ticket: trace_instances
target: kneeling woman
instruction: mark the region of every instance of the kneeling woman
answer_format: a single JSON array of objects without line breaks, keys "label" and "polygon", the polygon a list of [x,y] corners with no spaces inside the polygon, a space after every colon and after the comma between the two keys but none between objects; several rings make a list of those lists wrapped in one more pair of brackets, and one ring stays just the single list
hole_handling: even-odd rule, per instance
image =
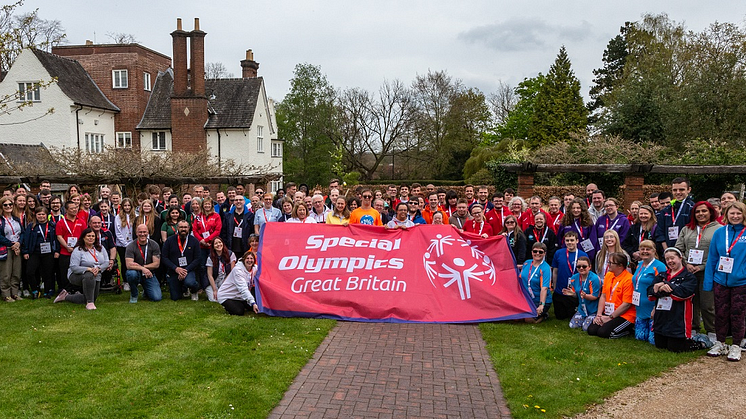
[{"label": "kneeling woman", "polygon": [[82,232],[70,257],[70,263],[68,273],[68,280],[73,285],[82,288],[84,294],[69,294],[64,288],[53,302],[67,301],[78,304],[86,304],[85,309],[90,310],[96,310],[95,301],[98,297],[102,271],[109,268],[109,261],[108,252],[100,243],[97,234],[89,227]]},{"label": "kneeling woman", "polygon": [[[576,263],[576,268],[578,272],[572,276],[568,287],[562,290],[563,294],[569,296],[576,296],[579,302],[577,310],[569,323],[569,328],[581,328],[585,332],[592,323],[598,310],[598,301],[601,291],[601,286],[600,279],[595,273],[590,270],[591,266],[590,259],[586,256],[580,256]],[[557,309],[555,305],[555,314]]]},{"label": "kneeling woman", "polygon": [[656,302],[653,321],[655,345],[658,348],[676,352],[690,351],[699,349],[699,345],[691,340],[691,324],[692,300],[698,285],[698,281],[694,275],[682,266],[682,254],[677,248],[672,247],[663,252],[668,270],[656,276],[654,283],[647,288],[648,299]]},{"label": "kneeling woman", "polygon": [[525,285],[536,307],[537,317],[526,319],[527,322],[539,323],[548,317],[548,313],[552,300],[552,296],[549,290],[551,279],[551,269],[544,259],[547,248],[544,243],[538,242],[532,246],[532,259],[530,263],[524,263],[521,272],[521,280]]},{"label": "kneeling woman", "polygon": [[254,254],[249,251],[244,254],[236,265],[232,270],[218,290],[217,295],[218,302],[223,305],[227,312],[232,315],[244,315],[247,311],[252,310],[257,314],[259,310],[254,298],[249,290],[249,286],[253,283],[255,260]]},{"label": "kneeling woman", "polygon": [[620,338],[633,332],[636,313],[635,307],[632,303],[633,291],[632,274],[626,270],[628,259],[625,253],[619,252],[609,254],[608,263],[608,271],[605,276],[601,296],[598,301],[598,310],[595,318],[587,330],[589,335],[596,335],[603,338]]}]

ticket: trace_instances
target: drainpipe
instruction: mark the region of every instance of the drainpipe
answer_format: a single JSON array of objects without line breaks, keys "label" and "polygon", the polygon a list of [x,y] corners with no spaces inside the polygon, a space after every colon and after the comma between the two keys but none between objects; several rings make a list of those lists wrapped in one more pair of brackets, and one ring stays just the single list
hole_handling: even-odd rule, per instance
[{"label": "drainpipe", "polygon": [[216,128],[218,143],[218,167],[221,171],[222,173],[221,158],[221,136],[218,128],[217,130]]},{"label": "drainpipe", "polygon": [[80,105],[79,104],[79,108],[75,110],[76,118],[76,129],[77,143],[78,151],[82,150],[81,149],[80,144],[80,128],[79,130],[80,123],[79,116],[78,112],[84,108]]}]

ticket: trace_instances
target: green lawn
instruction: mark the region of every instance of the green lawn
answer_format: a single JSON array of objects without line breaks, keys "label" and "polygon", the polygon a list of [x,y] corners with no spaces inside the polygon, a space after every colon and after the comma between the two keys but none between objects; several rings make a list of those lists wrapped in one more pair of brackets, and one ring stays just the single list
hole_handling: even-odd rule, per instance
[{"label": "green lawn", "polygon": [[583,412],[590,405],[600,403],[614,392],[639,383],[670,368],[702,355],[704,351],[685,354],[676,354],[657,349],[653,346],[630,337],[614,340],[609,340],[588,336],[585,332],[569,329],[568,322],[554,319],[537,325],[509,323],[481,323],[480,328],[512,414],[517,418],[559,418]]},{"label": "green lawn", "polygon": [[3,332],[0,342],[0,417],[132,418],[143,417],[183,418],[190,417],[214,418],[218,417],[263,418],[276,405],[291,382],[336,322],[327,320],[272,318],[263,315],[238,317],[228,316],[220,305],[202,300],[196,303],[188,300],[128,303],[129,293],[121,295],[103,295],[97,304],[99,310],[88,312],[83,306],[66,303],[52,304],[51,300],[26,300],[14,303],[2,303]]}]

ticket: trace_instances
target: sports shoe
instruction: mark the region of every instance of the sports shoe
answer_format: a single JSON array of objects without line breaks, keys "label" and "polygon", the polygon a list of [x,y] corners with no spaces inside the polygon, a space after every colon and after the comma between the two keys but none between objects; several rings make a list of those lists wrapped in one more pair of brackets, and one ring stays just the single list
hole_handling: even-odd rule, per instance
[{"label": "sports shoe", "polygon": [[192,301],[198,301],[199,299],[199,294],[197,293],[192,293],[191,296]]},{"label": "sports shoe", "polygon": [[729,349],[728,345],[718,341],[716,341],[712,347],[707,353],[708,356],[715,357],[722,355],[725,355],[729,353]]},{"label": "sports shoe", "polygon": [[184,292],[182,296],[184,298],[189,298],[191,296],[191,292],[188,290]]},{"label": "sports shoe", "polygon": [[65,300],[65,299],[68,294],[68,292],[67,291],[63,289],[54,300],[54,303],[57,303],[62,301]]},{"label": "sports shoe", "polygon": [[11,297],[9,296],[2,299],[6,302],[15,302],[15,300]]},{"label": "sports shoe", "polygon": [[128,282],[124,282],[123,286],[123,290],[126,291],[130,291],[130,286]]},{"label": "sports shoe", "polygon": [[746,338],[742,339],[742,340],[740,344],[740,348],[741,347],[743,351],[746,351]]},{"label": "sports shoe", "polygon": [[23,290],[22,295],[23,297],[27,298],[31,297],[31,295],[29,291],[30,290]]},{"label": "sports shoe", "polygon": [[87,303],[85,307],[87,311],[88,310],[96,310],[97,308],[94,303]]},{"label": "sports shoe", "polygon": [[138,297],[132,297],[131,295],[129,302],[133,304],[138,302]]},{"label": "sports shoe", "polygon": [[741,355],[741,347],[738,345],[733,344],[735,345],[731,345],[727,355],[727,360],[735,362],[740,361]]},{"label": "sports shoe", "polygon": [[11,297],[13,298],[13,299],[17,301],[19,300],[23,300],[24,299],[20,296],[22,295],[15,295]]}]

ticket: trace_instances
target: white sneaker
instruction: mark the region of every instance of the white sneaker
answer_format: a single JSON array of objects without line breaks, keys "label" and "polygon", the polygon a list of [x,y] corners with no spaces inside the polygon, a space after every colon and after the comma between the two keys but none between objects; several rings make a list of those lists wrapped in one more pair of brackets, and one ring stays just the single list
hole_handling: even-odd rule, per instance
[{"label": "white sneaker", "polygon": [[729,346],[716,340],[713,346],[707,353],[708,356],[715,357],[722,355],[725,355],[729,353]]},{"label": "white sneaker", "polygon": [[191,296],[192,301],[198,301],[199,299],[199,294],[197,293],[192,293]]},{"label": "white sneaker", "polygon": [[31,295],[29,291],[30,290],[23,290],[22,295],[25,298],[29,298]]},{"label": "white sneaker", "polygon": [[742,339],[742,340],[740,344],[741,349],[744,351],[746,351],[746,338]]},{"label": "white sneaker", "polygon": [[715,342],[717,341],[716,334],[712,332],[708,332],[710,333],[707,333],[707,336],[710,341],[714,343]]},{"label": "white sneaker", "polygon": [[735,362],[740,361],[741,355],[741,347],[738,345],[733,344],[735,345],[731,345],[729,350],[727,356],[728,361],[732,361]]},{"label": "white sneaker", "polygon": [[123,287],[123,291],[130,291],[130,286],[128,282],[124,282]]}]

